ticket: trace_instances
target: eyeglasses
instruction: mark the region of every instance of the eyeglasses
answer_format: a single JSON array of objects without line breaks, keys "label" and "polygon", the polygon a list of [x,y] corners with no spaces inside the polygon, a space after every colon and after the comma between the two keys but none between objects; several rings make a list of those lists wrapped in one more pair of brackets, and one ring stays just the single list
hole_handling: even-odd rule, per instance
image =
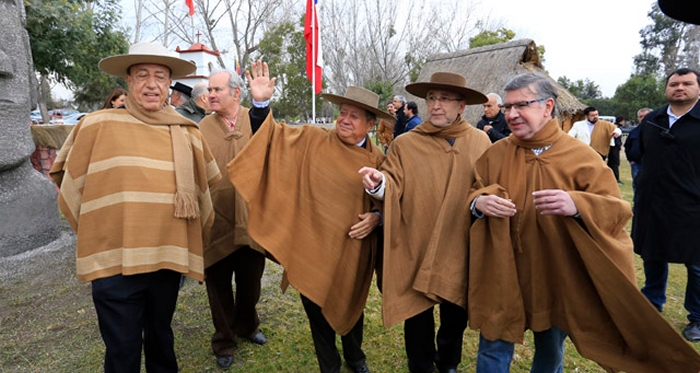
[{"label": "eyeglasses", "polygon": [[503,104],[502,107],[504,110],[504,112],[508,112],[513,108],[519,111],[530,106],[532,103],[541,102],[542,102],[548,99],[546,98],[540,98],[532,100],[524,101],[523,101],[507,104]]},{"label": "eyeglasses", "polygon": [[450,101],[461,101],[464,99],[460,97],[456,97],[436,96],[431,96],[433,95],[426,97],[425,99],[428,104],[433,104],[437,102],[439,102],[442,104],[446,103]]}]

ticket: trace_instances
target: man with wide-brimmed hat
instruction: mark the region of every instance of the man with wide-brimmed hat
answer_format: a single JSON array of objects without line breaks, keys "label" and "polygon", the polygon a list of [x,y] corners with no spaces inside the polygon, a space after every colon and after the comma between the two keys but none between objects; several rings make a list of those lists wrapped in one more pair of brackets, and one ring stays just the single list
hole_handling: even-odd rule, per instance
[{"label": "man with wide-brimmed hat", "polygon": [[159,44],[139,43],[130,47],[128,54],[112,56],[100,61],[99,67],[108,74],[125,77],[130,91],[124,108],[101,110],[85,116],[71,132],[50,172],[60,189],[58,206],[77,233],[77,275],[80,282],[92,281],[92,293],[100,329],[106,347],[104,372],[140,372],[142,348],[145,354],[145,365],[148,372],[178,372],[171,322],[176,304],[181,274],[203,282],[202,236],[206,236],[214,218],[208,184],[221,179],[218,168],[195,123],[179,114],[166,102],[172,80],[195,71],[195,64],[176,57]]},{"label": "man with wide-brimmed hat", "polygon": [[[378,118],[392,118],[377,107],[379,99],[377,94],[359,87],[348,87],[345,95],[323,94],[325,99],[340,106],[335,128],[331,130],[311,125],[293,127],[276,123],[270,115],[245,147],[228,166],[229,175],[236,189],[249,204],[248,229],[250,236],[277,260],[285,268],[284,285],[290,284],[299,291],[309,320],[321,373],[336,373],[340,371],[341,362],[336,344],[336,335],[340,333],[346,362],[355,373],[369,373],[362,348],[363,311],[375,268],[377,239],[375,230],[381,219],[370,199],[364,192],[358,169],[365,166],[378,167],[384,159],[384,153],[374,145],[367,134]],[[257,92],[257,81],[266,81],[270,78],[259,74],[258,61],[247,74],[251,87],[251,94],[258,100],[264,99]],[[273,86],[260,84],[268,89],[265,96],[272,97]]]},{"label": "man with wide-brimmed hat", "polygon": [[[394,139],[380,170],[368,167],[360,170],[365,188],[374,198],[384,201],[384,245],[382,294],[383,298],[383,320],[386,328],[404,320],[404,335],[409,370],[413,373],[431,373],[437,367],[440,372],[455,372],[460,361],[463,333],[467,325],[467,228],[471,219],[465,192],[473,180],[473,163],[492,144],[486,134],[470,125],[461,117],[466,105],[482,104],[488,100],[483,94],[467,87],[467,80],[461,75],[448,72],[438,72],[433,74],[428,82],[416,82],[405,87],[408,92],[426,100],[428,119],[414,129]],[[440,325],[436,344],[433,309],[436,304],[440,304]]]},{"label": "man with wide-brimmed hat", "polygon": [[176,82],[172,87],[171,85],[170,104],[176,108],[185,103],[192,97],[192,87],[182,83]]}]

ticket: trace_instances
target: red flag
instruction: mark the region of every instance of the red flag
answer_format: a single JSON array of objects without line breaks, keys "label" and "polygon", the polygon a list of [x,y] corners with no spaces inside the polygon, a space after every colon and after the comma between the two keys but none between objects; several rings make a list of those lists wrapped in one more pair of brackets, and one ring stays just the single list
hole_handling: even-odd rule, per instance
[{"label": "red flag", "polygon": [[192,16],[193,16],[195,12],[193,0],[186,0],[186,4],[189,9],[189,15]]},{"label": "red flag", "polygon": [[322,68],[323,64],[317,17],[316,14],[316,6],[317,0],[307,0],[307,6],[305,19],[304,36],[306,43],[306,72],[312,84],[314,84],[313,74],[315,74],[315,83],[314,92],[319,93],[322,89]]}]

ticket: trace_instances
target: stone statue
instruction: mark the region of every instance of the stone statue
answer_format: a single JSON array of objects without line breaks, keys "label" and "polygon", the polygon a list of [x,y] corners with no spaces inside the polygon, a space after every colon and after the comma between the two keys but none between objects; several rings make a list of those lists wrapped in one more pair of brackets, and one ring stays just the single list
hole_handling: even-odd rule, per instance
[{"label": "stone statue", "polygon": [[26,17],[22,0],[0,0],[0,22],[3,26],[3,31],[0,35],[0,102],[0,257],[9,256],[48,244],[58,238],[67,225],[59,219],[56,198],[56,191],[52,182],[32,167],[29,158],[35,147],[30,130],[29,112],[36,106],[36,81],[28,35],[25,28]]}]

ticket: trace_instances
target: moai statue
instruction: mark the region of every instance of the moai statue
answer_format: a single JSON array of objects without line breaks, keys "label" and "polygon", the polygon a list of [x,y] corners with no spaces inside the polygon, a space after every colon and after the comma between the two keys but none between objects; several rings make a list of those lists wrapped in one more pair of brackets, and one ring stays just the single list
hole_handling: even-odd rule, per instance
[{"label": "moai statue", "polygon": [[29,158],[35,147],[30,130],[29,112],[36,106],[36,81],[28,35],[25,28],[26,17],[22,0],[0,0],[0,20],[3,30],[0,34],[0,102],[0,257],[12,255],[45,245],[57,239],[66,226],[59,218],[56,200],[56,191],[51,181],[32,167]]}]

